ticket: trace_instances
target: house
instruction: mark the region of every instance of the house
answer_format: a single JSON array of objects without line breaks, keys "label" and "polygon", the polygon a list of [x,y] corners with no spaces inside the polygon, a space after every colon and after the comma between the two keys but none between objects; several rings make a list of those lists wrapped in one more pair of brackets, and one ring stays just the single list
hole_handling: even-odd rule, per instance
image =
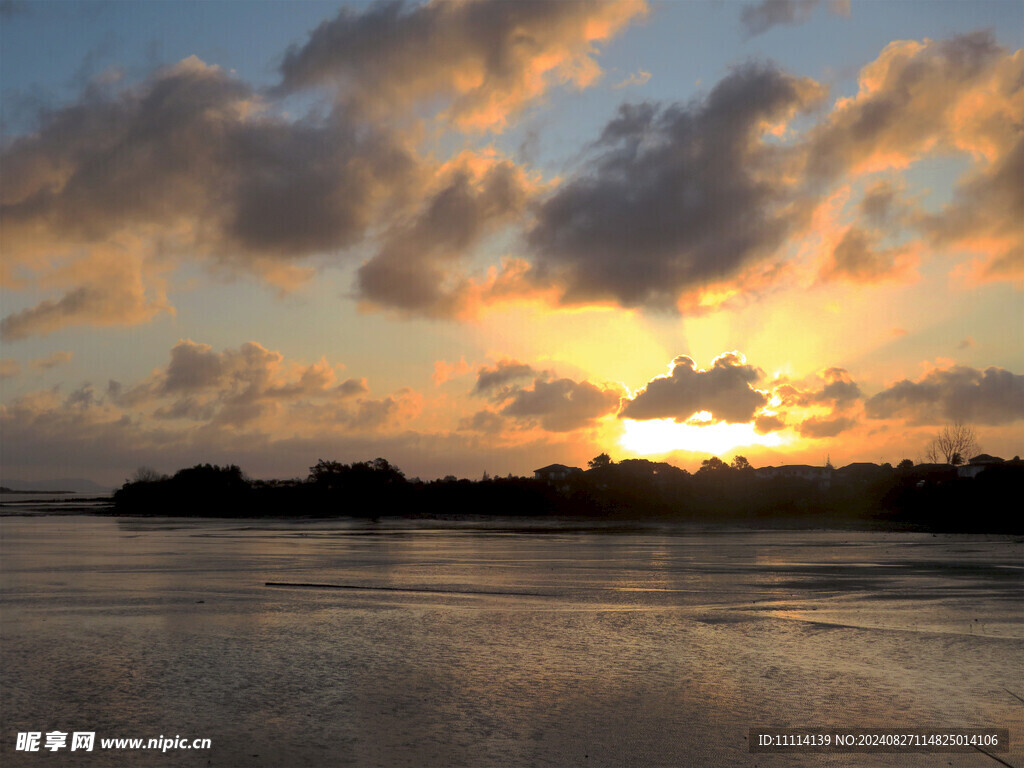
[{"label": "house", "polygon": [[890,464],[880,465],[868,462],[855,462],[835,470],[834,482],[850,485],[866,484],[888,480],[892,477],[893,470]]},{"label": "house", "polygon": [[545,482],[552,485],[560,485],[565,483],[570,477],[583,474],[583,470],[577,467],[570,467],[559,464],[552,464],[542,468],[534,470],[535,479]]},{"label": "house", "polygon": [[822,490],[830,488],[833,469],[827,466],[819,467],[808,465],[784,465],[777,467],[762,467],[754,470],[755,476],[759,479],[772,480],[776,479],[801,480],[815,483]]},{"label": "house", "polygon": [[916,465],[902,474],[904,482],[912,482],[920,488],[930,485],[935,485],[947,483],[957,478],[957,468],[953,465],[942,463],[928,463]]},{"label": "house", "polygon": [[1005,463],[1003,459],[999,457],[992,456],[988,454],[980,454],[970,459],[968,464],[957,467],[957,475],[961,478],[974,478],[983,471],[991,466]]}]

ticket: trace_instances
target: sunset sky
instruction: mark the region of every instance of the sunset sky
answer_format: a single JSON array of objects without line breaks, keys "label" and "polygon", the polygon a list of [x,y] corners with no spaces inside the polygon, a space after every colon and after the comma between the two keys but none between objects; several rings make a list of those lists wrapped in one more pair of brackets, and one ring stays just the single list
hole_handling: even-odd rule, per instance
[{"label": "sunset sky", "polygon": [[5,2],[0,2],[2,361],[0,365],[0,481],[84,477],[112,487],[142,464],[166,473],[197,462],[235,463],[255,477],[302,477],[319,458],[350,462],[384,456],[412,476],[523,474],[553,462],[582,466],[597,453],[664,460],[692,470],[711,454],[765,464],[919,460],[931,435],[956,419],[976,427],[982,450],[1008,458],[1024,452],[1024,10],[1021,1],[864,3],[823,0],[743,2],[452,2],[361,4],[310,2]]}]

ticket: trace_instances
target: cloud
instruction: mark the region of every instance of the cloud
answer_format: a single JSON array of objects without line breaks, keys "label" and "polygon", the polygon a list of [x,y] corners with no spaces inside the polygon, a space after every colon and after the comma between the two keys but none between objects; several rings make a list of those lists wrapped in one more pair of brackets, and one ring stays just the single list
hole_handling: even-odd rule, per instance
[{"label": "cloud", "polygon": [[882,248],[878,245],[881,235],[855,225],[848,228],[822,269],[822,277],[829,279],[841,278],[858,283],[872,283],[903,278],[916,263],[909,249],[904,247]]},{"label": "cloud", "polygon": [[184,419],[201,422],[210,422],[217,413],[217,405],[212,402],[200,402],[192,397],[183,397],[166,406],[158,407],[153,413],[153,419],[170,420]]},{"label": "cloud", "polygon": [[860,388],[853,380],[848,371],[841,368],[834,367],[826,369],[821,375],[825,383],[821,391],[815,394],[813,398],[817,403],[825,402],[840,407],[845,407],[860,399],[862,395]]},{"label": "cloud", "polygon": [[789,76],[770,66],[749,64],[734,70],[701,101],[662,107],[649,103],[623,106],[601,134],[587,172],[566,182],[538,209],[536,222],[527,237],[535,259],[534,280],[559,286],[563,304],[611,300],[623,306],[674,308],[681,293],[720,279],[733,278],[747,266],[769,259],[811,210],[798,200],[790,165],[800,159],[789,146],[764,141],[769,132],[818,101],[823,91],[814,81]]},{"label": "cloud", "polygon": [[824,405],[841,409],[850,406],[862,397],[862,392],[847,370],[842,368],[831,367],[820,372],[813,380],[811,384],[802,389],[798,386],[784,383],[775,387],[773,393],[780,400],[782,405],[806,408],[817,405]]},{"label": "cloud", "polygon": [[281,65],[283,91],[294,91],[316,86],[335,87],[341,100],[371,114],[406,113],[415,105],[442,100],[442,116],[460,128],[502,130],[508,120],[555,85],[566,84],[581,88],[593,83],[601,73],[595,60],[596,44],[611,38],[632,20],[647,13],[643,0],[617,0],[613,2],[522,0],[516,2],[436,1],[413,6],[400,2],[379,3],[362,12],[342,8],[337,17],[318,26],[303,45],[290,47]]},{"label": "cloud", "polygon": [[[925,219],[924,228],[931,241],[941,247],[958,247],[984,255],[972,270],[975,281],[986,282],[1000,280],[1019,281],[1024,279],[1024,165],[1024,137],[1020,137],[1014,146],[981,170],[974,173],[957,186],[952,202],[938,214]],[[1024,120],[1024,106],[1014,115],[1017,122]],[[1024,79],[1024,65],[1020,70],[1020,77]]]},{"label": "cloud", "polygon": [[466,362],[464,357],[461,357],[458,362],[452,363],[442,360],[435,361],[432,379],[434,386],[440,386],[446,382],[458,376],[464,375],[470,371],[470,367]]},{"label": "cloud", "polygon": [[978,32],[943,40],[897,41],[889,44],[875,60],[862,69],[859,76],[859,91],[853,98],[839,99],[830,115],[809,133],[808,171],[819,179],[890,169],[903,169],[926,154],[942,150],[976,153],[978,158],[1002,153],[1016,140],[1016,131],[992,118],[1010,116],[1020,108],[1014,103],[1013,78],[1020,75],[1021,61],[997,44],[990,33]]},{"label": "cloud", "polygon": [[357,282],[360,297],[376,305],[396,309],[406,313],[439,317],[453,317],[469,311],[472,306],[472,287],[462,278],[453,276],[453,267],[485,237],[521,214],[533,193],[533,184],[522,169],[508,161],[464,153],[438,172],[442,183],[416,215],[389,228],[378,253],[358,269]]},{"label": "cloud", "polygon": [[[778,25],[799,25],[808,21],[812,13],[820,3],[820,0],[762,0],[758,3],[745,5],[741,10],[740,19],[748,38],[761,34]],[[850,15],[850,0],[830,0],[827,7],[835,15],[845,17]]]},{"label": "cloud", "polygon": [[[0,408],[0,463],[10,477],[45,477],[54,465],[113,485],[121,482],[139,465],[149,465],[168,472],[200,462],[238,464],[255,477],[303,477],[318,458],[357,461],[384,455],[411,476],[439,477],[456,471],[479,477],[483,470],[524,472],[555,461],[581,463],[601,449],[577,433],[542,437],[513,444],[474,432],[431,433],[412,431],[399,413],[383,428],[358,430],[323,419],[317,425],[304,421],[291,428],[266,429],[263,423],[240,430],[211,426],[203,421],[160,420],[121,409],[99,397],[88,407],[67,407],[60,395],[48,390],[32,393]],[[307,416],[323,415],[320,410]]]},{"label": "cloud", "polygon": [[792,25],[801,24],[807,21],[813,11],[819,5],[819,0],[763,0],[756,4],[745,5],[742,9],[740,15],[740,20],[748,36],[752,37],[763,33],[772,27],[778,25]]},{"label": "cloud", "polygon": [[641,420],[671,418],[681,423],[702,411],[711,412],[713,422],[723,421],[733,423],[752,421],[756,412],[768,402],[766,395],[751,386],[763,376],[760,370],[746,363],[745,358],[737,352],[723,354],[714,359],[709,369],[698,369],[691,357],[679,356],[673,360],[669,374],[655,377],[631,398],[624,401],[618,417]]},{"label": "cloud", "polygon": [[[893,43],[860,72],[858,92],[800,134],[791,130],[792,117],[821,103],[824,87],[763,64],[737,67],[703,98],[684,104],[625,104],[592,145],[579,172],[548,184],[493,150],[466,151],[446,161],[416,152],[416,117],[433,108],[462,128],[499,128],[559,82],[585,86],[596,74],[597,47],[646,11],[642,2],[485,3],[474,0],[344,10],[284,56],[281,91],[266,94],[194,56],[134,84],[92,83],[73,104],[41,113],[38,131],[9,140],[0,151],[6,179],[0,191],[0,279],[13,289],[35,291],[34,305],[3,318],[0,332],[7,342],[77,326],[135,325],[174,313],[163,279],[178,264],[197,261],[213,270],[250,272],[279,287],[295,287],[320,267],[364,257],[354,288],[363,306],[434,318],[470,318],[497,302],[531,299],[562,305],[594,303],[682,312],[702,312],[728,301],[748,301],[804,267],[794,248],[813,235],[812,217],[829,191],[883,170],[895,176],[924,157],[955,152],[972,160],[947,205],[929,214],[900,199],[898,179],[875,184],[824,248],[818,276],[860,283],[906,278],[926,249],[978,254],[956,274],[974,280],[1019,280],[1024,273],[1024,201],[1018,181],[1024,169],[1024,99],[1017,85],[1024,76],[1024,58],[1000,47],[989,34]],[[276,96],[321,84],[337,89],[334,105],[299,117],[285,115]],[[517,228],[524,252],[478,273],[467,265]],[[753,9],[789,8],[796,19],[806,3],[760,4]],[[917,242],[897,240],[901,228],[921,236]]]},{"label": "cloud", "polygon": [[30,364],[34,369],[44,371],[66,364],[72,360],[73,353],[69,351],[59,350],[45,357],[33,359]]},{"label": "cloud", "polygon": [[[146,271],[141,260],[110,246],[104,246],[66,266],[52,271],[47,280],[52,283],[73,285],[60,298],[43,300],[28,308],[5,316],[0,323],[0,337],[5,341],[15,341],[34,336],[44,336],[67,326],[86,325],[100,326],[133,325],[149,321],[161,314],[174,312],[158,279],[145,280]],[[12,251],[12,262],[17,260],[17,253]]]},{"label": "cloud", "polygon": [[[838,100],[830,112],[799,134],[787,131],[793,115],[819,104],[824,88],[765,65],[745,64],[719,82],[706,98],[685,105],[625,104],[592,146],[585,170],[570,177],[539,206],[527,237],[532,266],[525,276],[535,289],[553,287],[561,304],[602,303],[694,313],[739,296],[752,297],[803,268],[799,257],[823,231],[814,218],[840,190],[846,197],[859,179],[886,171],[889,179],[871,181],[851,220],[832,222],[819,277],[864,284],[911,278],[922,255],[954,247],[983,254],[969,272],[973,280],[1020,280],[1024,238],[1024,200],[1018,180],[1024,170],[1024,140],[1014,126],[1024,122],[1024,99],[1017,84],[1024,78],[1024,58],[999,47],[989,33],[976,33],[943,41],[894,42],[860,72],[858,94]],[[902,197],[902,172],[921,159],[942,154],[967,155],[972,167],[958,183],[952,201],[936,214],[927,214]]]},{"label": "cloud", "polygon": [[503,404],[518,413],[506,416],[489,409],[463,419],[457,430],[419,431],[415,428],[425,403],[419,393],[405,387],[381,396],[371,395],[364,379],[349,378],[338,385],[331,372],[338,367],[323,360],[311,364],[296,362],[255,342],[221,350],[183,339],[165,363],[144,379],[98,388],[86,383],[65,394],[57,387],[28,393],[0,406],[0,462],[11,475],[37,476],[57,464],[116,483],[140,463],[169,471],[201,461],[239,464],[258,476],[304,476],[306,468],[322,456],[351,462],[384,455],[412,474],[440,476],[458,469],[474,474],[504,468],[519,471],[560,460],[578,463],[599,450],[586,433],[578,432],[617,407],[618,391],[584,382],[543,381],[539,391],[533,384],[511,394]]},{"label": "cloud", "polygon": [[80,102],[47,115],[38,133],[15,140],[4,152],[4,162],[17,182],[4,186],[3,213],[13,252],[30,247],[37,232],[43,229],[56,241],[84,244],[103,240],[127,228],[155,227],[169,234],[182,226],[187,236],[223,258],[294,257],[343,247],[359,240],[371,218],[374,202],[412,180],[417,162],[396,138],[383,130],[364,131],[339,110],[322,119],[311,117],[293,122],[271,115],[248,85],[193,57],[160,71],[138,86],[109,94],[87,91]]},{"label": "cloud", "polygon": [[491,368],[484,366],[478,369],[476,383],[472,391],[476,394],[484,394],[494,392],[517,380],[543,375],[531,365],[514,360],[504,359]]},{"label": "cloud", "polygon": [[[384,203],[394,206],[413,195],[429,174],[401,139],[382,125],[368,128],[339,107],[326,116],[289,120],[271,112],[247,84],[193,57],[159,71],[141,84],[119,90],[88,88],[77,103],[43,114],[39,131],[8,142],[0,158],[6,170],[0,205],[0,248],[5,254],[3,280],[13,286],[25,282],[19,271],[50,276],[68,273],[68,292],[3,320],[7,340],[48,333],[68,325],[134,324],[171,309],[157,286],[145,284],[147,260],[192,258],[197,253],[209,263],[248,270],[280,284],[292,284],[303,275],[295,263],[299,258],[340,252],[362,240]],[[99,262],[115,279],[89,277]]]},{"label": "cloud", "polygon": [[651,78],[651,73],[643,70],[639,70],[631,74],[621,81],[612,86],[613,91],[629,87],[646,84]]},{"label": "cloud", "polygon": [[0,360],[0,379],[12,378],[18,376],[21,370],[21,365],[15,358],[4,358]]},{"label": "cloud", "polygon": [[784,419],[778,416],[770,415],[759,415],[754,418],[755,431],[759,434],[767,434],[774,431],[780,431],[786,427],[786,423]]},{"label": "cloud", "polygon": [[833,437],[856,426],[857,421],[849,417],[838,416],[831,418],[812,417],[800,423],[797,430],[802,437],[814,439]]},{"label": "cloud", "polygon": [[[164,378],[162,389],[166,394],[186,390],[202,389],[218,385],[224,374],[225,364],[221,354],[214,352],[210,345],[198,344],[188,340],[179,341],[171,351],[171,359]],[[263,349],[255,345],[251,345],[254,350]],[[281,357],[277,356],[274,362],[280,362]]]},{"label": "cloud", "polygon": [[364,395],[369,393],[369,388],[365,378],[359,380],[350,378],[341,383],[337,388],[338,394],[342,397],[352,397],[360,395]]},{"label": "cloud", "polygon": [[880,228],[901,223],[908,213],[899,196],[900,191],[889,179],[873,183],[866,191],[859,204],[861,218],[875,228]]},{"label": "cloud", "polygon": [[[374,431],[404,423],[418,414],[422,406],[420,395],[411,389],[401,389],[384,398],[371,398],[366,379],[349,378],[338,384],[334,366],[325,359],[306,365],[287,361],[282,353],[268,349],[256,342],[246,342],[236,349],[214,350],[211,346],[183,339],[172,348],[168,365],[153,372],[147,379],[126,386],[113,380],[107,387],[106,404],[144,419],[150,417],[166,422],[177,420],[199,422],[201,428],[215,432],[225,430],[306,434],[314,430]],[[180,425],[168,428],[186,429],[191,427]]]},{"label": "cloud", "polygon": [[587,381],[576,381],[566,378],[546,380],[537,378],[529,388],[514,387],[509,390],[500,411],[502,415],[529,422],[537,421],[543,429],[552,432],[566,432],[592,426],[597,419],[615,411],[619,406],[622,390],[613,386],[599,386]]},{"label": "cloud", "polygon": [[[1024,198],[1019,181],[1024,170],[1024,140],[1018,127],[1024,122],[1024,97],[1019,86],[1024,74],[1024,57],[999,46],[990,32],[974,32],[946,40],[898,41],[889,44],[876,59],[860,71],[858,94],[838,101],[829,116],[808,132],[806,178],[810,188],[883,171],[902,171],[924,158],[948,154],[966,155],[971,161],[968,171],[957,181],[952,200],[935,213],[912,210],[897,203],[882,187],[864,199],[860,214],[873,228],[883,224],[913,226],[933,250],[948,251],[955,248],[981,255],[967,273],[974,281],[1019,280],[1024,273]],[[851,242],[848,261],[867,267],[860,272],[872,277],[885,272],[899,252],[873,252],[871,237]],[[896,212],[886,221],[886,212]]]},{"label": "cloud", "polygon": [[460,419],[458,430],[476,432],[492,435],[500,434],[504,429],[507,423],[507,419],[503,416],[491,410],[484,409],[476,412],[472,416]]},{"label": "cloud", "polygon": [[917,381],[903,379],[866,400],[867,417],[877,419],[902,418],[916,424],[940,424],[951,420],[990,425],[1008,424],[1024,417],[1024,375],[1019,375],[998,367],[989,367],[983,371],[965,366],[954,365],[944,368],[934,368]]}]

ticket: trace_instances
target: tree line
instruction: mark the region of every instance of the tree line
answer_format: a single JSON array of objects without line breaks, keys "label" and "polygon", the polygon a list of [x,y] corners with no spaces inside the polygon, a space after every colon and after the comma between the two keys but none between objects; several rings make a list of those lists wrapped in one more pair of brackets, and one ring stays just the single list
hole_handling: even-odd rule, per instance
[{"label": "tree line", "polygon": [[348,517],[374,519],[389,516],[418,517],[459,517],[479,515],[513,517],[561,516],[595,519],[773,526],[903,528],[951,531],[1024,532],[1020,511],[1004,502],[1021,491],[1024,472],[1019,463],[992,466],[973,479],[958,478],[954,466],[946,473],[920,473],[909,460],[897,465],[855,465],[835,471],[830,483],[791,477],[762,478],[741,455],[729,464],[713,456],[692,474],[671,464],[640,459],[614,461],[605,453],[589,461],[589,469],[551,483],[534,478],[485,476],[477,481],[449,477],[428,482],[409,478],[385,458],[348,464],[320,459],[302,480],[258,480],[249,478],[238,466],[196,465],[167,477],[143,468],[114,494],[114,513],[132,515],[234,517]]}]

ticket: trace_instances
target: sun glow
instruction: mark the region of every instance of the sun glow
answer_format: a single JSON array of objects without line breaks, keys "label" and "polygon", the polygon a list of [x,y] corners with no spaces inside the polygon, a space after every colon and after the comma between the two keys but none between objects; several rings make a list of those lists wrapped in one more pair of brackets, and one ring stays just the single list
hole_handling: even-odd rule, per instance
[{"label": "sun glow", "polygon": [[712,424],[679,423],[670,419],[645,420],[639,421],[625,418],[619,443],[622,448],[640,455],[663,454],[681,450],[715,454],[727,453],[737,448],[754,445],[771,447],[780,445],[790,441],[778,432],[758,434],[751,423],[728,424],[723,422]]}]

